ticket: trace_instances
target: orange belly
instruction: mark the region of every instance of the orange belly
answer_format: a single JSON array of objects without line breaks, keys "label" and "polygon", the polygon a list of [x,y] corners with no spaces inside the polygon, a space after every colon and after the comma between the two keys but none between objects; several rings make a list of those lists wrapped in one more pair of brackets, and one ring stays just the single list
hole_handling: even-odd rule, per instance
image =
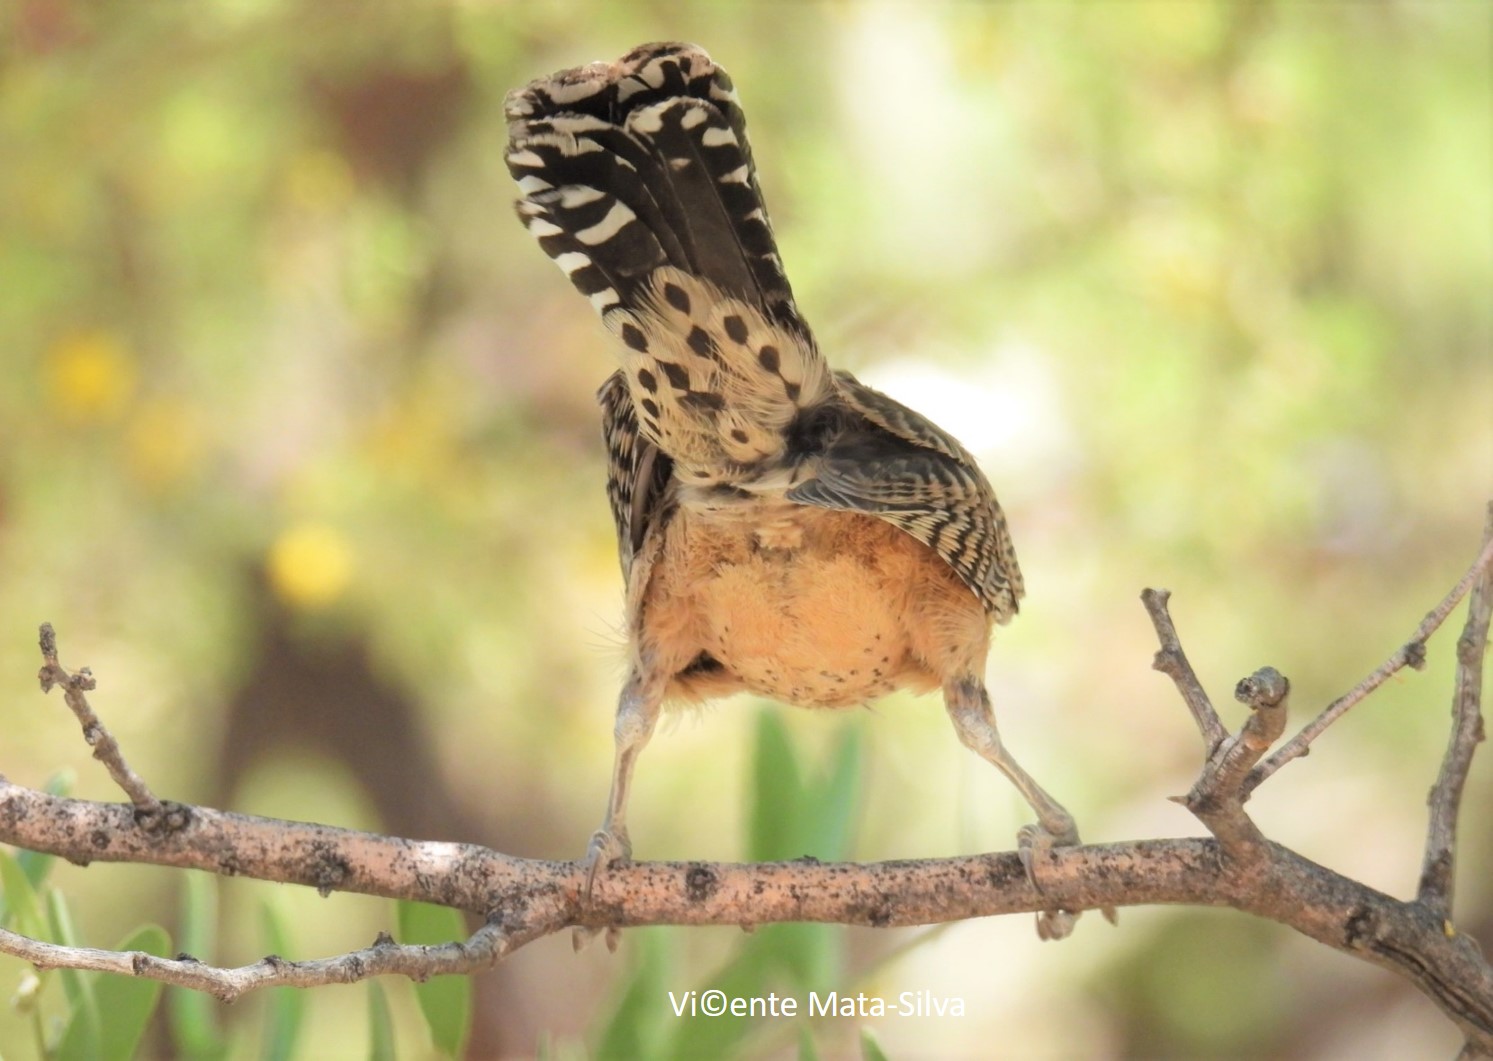
[{"label": "orange belly", "polygon": [[990,622],[975,596],[933,551],[894,527],[867,515],[795,507],[764,536],[749,522],[682,510],[670,523],[636,619],[644,657],[670,676],[666,698],[693,702],[742,690],[805,707],[844,707],[862,704],[901,687],[920,691],[935,687],[947,676],[983,668]]}]

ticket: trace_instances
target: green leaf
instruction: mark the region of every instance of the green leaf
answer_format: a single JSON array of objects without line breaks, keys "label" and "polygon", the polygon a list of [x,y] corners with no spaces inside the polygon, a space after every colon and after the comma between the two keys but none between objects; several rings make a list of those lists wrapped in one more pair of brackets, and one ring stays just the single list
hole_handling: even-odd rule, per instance
[{"label": "green leaf", "polygon": [[818,1061],[819,1057],[817,1046],[814,1040],[811,1028],[804,1022],[799,1028],[798,1045],[798,1056],[801,1061]]},{"label": "green leaf", "polygon": [[657,1056],[666,1022],[673,1019],[669,1005],[670,958],[668,929],[639,929],[630,935],[637,945],[638,953],[636,964],[613,1014],[600,1035],[594,1057],[600,1059],[622,1059]]},{"label": "green leaf", "polygon": [[[261,1056],[267,1061],[287,1061],[291,1058],[304,1021],[305,997],[303,992],[294,988],[275,988],[270,991]],[[288,937],[278,913],[267,901],[261,908],[263,933],[267,952],[282,956],[290,949]]]},{"label": "green leaf", "polygon": [[[75,1013],[95,1030],[99,1027],[99,1011],[94,991],[97,974],[74,969],[61,968],[57,970],[63,984],[70,1011]],[[71,947],[79,947],[79,940],[64,895],[55,889],[48,892],[46,897],[51,934],[51,939],[60,944]]]},{"label": "green leaf", "polygon": [[[473,986],[470,976],[436,976],[413,987],[436,1049],[447,1056],[460,1059],[470,1029],[472,1008]],[[445,906],[400,900],[397,905],[399,942],[410,944],[439,945],[466,938],[468,934],[461,912]]]},{"label": "green leaf", "polygon": [[369,980],[367,984],[369,995],[368,1015],[369,1019],[370,1061],[395,1061],[396,1052],[392,1019],[385,992],[377,980]]},{"label": "green leaf", "polygon": [[890,1061],[871,1028],[862,1025],[860,1033],[861,1054],[863,1061]]},{"label": "green leaf", "polygon": [[[755,860],[784,860],[808,855],[829,860],[846,856],[861,795],[862,740],[859,726],[848,728],[833,752],[827,769],[808,779],[794,753],[784,724],[777,712],[764,710],[757,720],[749,820],[749,856]],[[763,926],[740,943],[734,956],[699,992],[718,990],[728,997],[762,998],[772,991],[783,993],[785,983],[794,991],[821,990],[836,981],[842,963],[843,929],[817,924],[776,924]],[[658,1052],[675,1057],[718,1056],[740,1048],[745,1038],[762,1025],[762,1017],[722,1015],[713,1017],[681,1015],[676,1021],[669,1012],[667,1049]]]},{"label": "green leaf", "polygon": [[[698,1012],[693,1015],[687,1009],[676,1018],[671,1005],[667,1012],[668,1045],[663,1052],[664,1056],[682,1059],[725,1056],[733,1052],[760,1023],[761,1018],[728,1014],[709,1016]],[[749,936],[744,936],[733,959],[698,989],[697,999],[712,990],[720,991],[728,998],[765,996],[771,988],[781,963],[773,930],[785,927],[780,925],[762,927]],[[682,996],[685,989],[676,989],[676,997]],[[670,1001],[666,991],[663,1000],[667,1005]]]},{"label": "green leaf", "polygon": [[751,800],[749,858],[760,861],[786,860],[807,855],[826,860],[846,858],[860,800],[863,756],[861,725],[848,725],[835,749],[827,773],[806,777],[792,749],[785,725],[777,712],[764,710],[758,717]]},{"label": "green leaf", "polygon": [[[227,1055],[227,1045],[218,1021],[215,1001],[206,993],[172,986],[167,992],[168,1011],[174,1044],[183,1056],[198,1061],[217,1061]],[[217,877],[207,872],[187,871],[184,876],[185,887],[180,945],[184,952],[202,960],[209,960],[217,951],[216,937],[219,887]]]},{"label": "green leaf", "polygon": [[[833,860],[847,856],[860,798],[863,753],[861,726],[848,727],[834,749],[827,771],[807,778],[796,760],[784,725],[776,713],[763,712],[758,723],[752,816],[753,858],[768,860],[808,856]],[[751,948],[743,948],[742,957],[761,967],[762,978],[752,989],[759,993],[767,989],[772,969],[784,973],[799,990],[819,990],[835,982],[842,960],[844,930],[831,926],[808,924],[763,926],[754,937]]]},{"label": "green leaf", "polygon": [[[127,1061],[136,1056],[141,1039],[160,998],[163,985],[158,981],[118,976],[104,976],[99,978],[94,991],[102,1020],[101,1035],[102,1054],[106,1061]],[[171,953],[171,940],[165,929],[156,925],[146,925],[138,928],[118,944],[115,949],[126,952],[142,952],[164,957]]]},{"label": "green leaf", "polygon": [[[61,968],[55,971],[63,985],[67,1006],[62,1023],[54,1030],[58,1037],[53,1044],[54,1053],[62,1042],[70,1040],[91,1057],[100,1052],[100,1012],[94,988],[100,974],[75,969]],[[79,941],[64,897],[54,889],[47,893],[49,932],[48,938],[62,945],[77,947]]]},{"label": "green leaf", "polygon": [[802,824],[800,816],[804,795],[798,767],[788,737],[785,726],[776,710],[762,710],[757,718],[748,858],[753,861],[776,861],[794,858],[806,853],[800,841]]},{"label": "green leaf", "polygon": [[21,850],[16,853],[15,860],[25,876],[34,888],[41,889],[56,860],[55,856],[35,852],[27,850]]},{"label": "green leaf", "polygon": [[822,782],[811,786],[811,800],[803,810],[810,825],[806,839],[810,853],[824,860],[840,860],[848,857],[856,814],[861,802],[861,784],[863,757],[862,725],[852,724],[846,727],[835,749],[829,772]]},{"label": "green leaf", "polygon": [[[78,1058],[99,1059],[103,1061],[128,1061],[136,1055],[146,1027],[159,999],[162,985],[159,981],[121,975],[100,976],[94,988],[99,1017],[98,1028],[90,1029],[80,1010],[75,1010],[54,1055],[64,1059]],[[166,957],[170,947],[170,937],[161,926],[143,925],[125,937],[114,949],[125,952],[139,951]]]},{"label": "green leaf", "polygon": [[70,768],[64,768],[51,776],[46,783],[43,790],[49,795],[57,797],[66,797],[72,794],[76,781],[76,772]]},{"label": "green leaf", "polygon": [[[834,751],[828,772],[805,784],[806,796],[797,813],[803,824],[804,850],[828,861],[848,857],[857,811],[861,803],[862,751],[862,727],[854,723],[845,729]],[[844,928],[819,924],[788,924],[772,926],[769,934],[783,964],[791,970],[801,990],[826,990],[839,980],[843,962]]]},{"label": "green leaf", "polygon": [[14,925],[15,931],[36,939],[49,940],[46,923],[43,917],[41,905],[33,885],[15,858],[0,850],[0,925]]},{"label": "green leaf", "polygon": [[765,926],[756,933],[770,949],[775,964],[799,991],[826,989],[834,983],[840,955],[839,941],[844,932],[836,926],[811,923],[790,923]]}]

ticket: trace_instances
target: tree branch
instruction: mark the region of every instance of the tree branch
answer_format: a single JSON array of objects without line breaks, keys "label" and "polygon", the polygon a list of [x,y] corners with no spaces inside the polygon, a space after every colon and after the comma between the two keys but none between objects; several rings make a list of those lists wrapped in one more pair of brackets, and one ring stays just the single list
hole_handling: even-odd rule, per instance
[{"label": "tree branch", "polygon": [[1250,770],[1284,730],[1287,716],[1286,703],[1289,690],[1289,681],[1273,668],[1265,667],[1239,682],[1235,691],[1236,698],[1251,708],[1251,713],[1238,735],[1225,739],[1209,757],[1198,780],[1187,794],[1177,800],[1189,809],[1219,840],[1225,852],[1233,858],[1255,858],[1265,837],[1243,809],[1245,798],[1243,786]]},{"label": "tree branch", "polygon": [[[328,958],[294,962],[274,955],[240,969],[215,968],[184,955],[173,959],[59,946],[0,930],[0,949],[40,966],[94,969],[146,977],[232,999],[263,986],[313,986],[393,973],[414,977],[482,971],[531,940],[570,928],[595,930],[644,925],[741,925],[802,920],[879,927],[936,924],[976,917],[1059,908],[1071,911],[1160,903],[1226,906],[1284,924],[1325,945],[1401,974],[1441,1008],[1467,1036],[1466,1056],[1493,1055],[1493,971],[1473,940],[1450,925],[1456,820],[1474,747],[1481,738],[1481,674],[1493,595],[1493,508],[1490,504],[1488,532],[1478,561],[1399,653],[1262,764],[1262,756],[1285,729],[1289,682],[1273,668],[1261,668],[1235,688],[1252,712],[1236,736],[1226,731],[1184,654],[1162,590],[1142,594],[1162,646],[1154,666],[1173,678],[1206,744],[1200,777],[1181,800],[1217,838],[1156,840],[1052,849],[1045,853],[1040,894],[1015,853],[866,864],[822,864],[812,860],[748,865],[697,862],[615,864],[589,888],[583,863],[520,859],[471,844],[424,842],[306,823],[282,821],[159,801],[131,769],[83,696],[94,684],[86,668],[73,675],[60,668],[51,626],[42,626],[42,689],[58,683],[96,753],[132,801],[127,805],[60,798],[0,780],[0,841],[78,862],[125,862],[201,870],[311,887],[435,903],[483,915],[486,924],[467,940],[436,947],[400,946],[382,934],[370,947]],[[1459,644],[1453,733],[1431,801],[1431,820],[1418,899],[1406,903],[1355,882],[1266,839],[1242,809],[1250,791],[1398,668],[1424,660],[1424,641],[1469,589],[1469,619]]]},{"label": "tree branch", "polygon": [[[1343,877],[1273,843],[1262,844],[1262,857],[1246,867],[1225,860],[1218,842],[1201,839],[1153,840],[1052,850],[1038,894],[1014,852],[956,858],[863,864],[800,862],[753,864],[650,862],[615,866],[597,880],[589,905],[584,899],[585,869],[581,863],[519,859],[473,845],[418,841],[184,806],[189,825],[164,839],[144,835],[129,806],[61,798],[0,781],[0,840],[77,861],[123,862],[230,872],[259,879],[443,904],[488,916],[490,931],[422,962],[408,949],[386,954],[379,946],[319,962],[262,961],[242,970],[209,970],[196,964],[121,956],[105,967],[233,996],[263,986],[345,982],[391,971],[416,977],[480,968],[536,938],[577,926],[736,925],[806,921],[879,927],[910,926],[1045,909],[1055,903],[1072,910],[1154,903],[1224,905],[1281,923],[1336,949],[1398,972],[1413,981],[1475,1040],[1493,1049],[1493,973],[1468,936],[1446,936],[1441,918]],[[0,935],[0,950],[49,964],[69,964],[66,951],[16,948]],[[337,883],[328,884],[328,866],[337,866]]]},{"label": "tree branch", "polygon": [[493,967],[510,949],[509,938],[497,924],[487,923],[464,942],[454,942],[438,946],[401,945],[382,932],[370,947],[323,960],[292,961],[271,954],[251,965],[235,968],[215,968],[187,955],[166,958],[142,952],[121,952],[59,945],[33,940],[0,927],[0,950],[31,962],[38,969],[63,968],[97,971],[133,976],[209,993],[223,1002],[232,1002],[248,992],[269,987],[309,987],[356,982],[376,976],[394,974],[422,981],[434,975],[479,973]]},{"label": "tree branch", "polygon": [[1172,677],[1204,740],[1206,756],[1211,756],[1228,737],[1228,733],[1185,655],[1168,609],[1170,591],[1147,588],[1142,592],[1141,599],[1151,618],[1161,644],[1152,664],[1153,669]]},{"label": "tree branch", "polygon": [[[1430,817],[1418,897],[1420,902],[1446,918],[1451,915],[1454,892],[1456,828],[1463,791],[1477,744],[1485,737],[1480,705],[1484,658],[1493,606],[1493,564],[1487,564],[1470,591],[1467,622],[1457,644],[1457,663],[1453,701],[1453,726],[1439,774],[1429,796]],[[1489,503],[1484,534],[1484,556],[1493,548],[1493,503]]]},{"label": "tree branch", "polygon": [[39,646],[44,660],[38,676],[42,692],[48,694],[54,685],[62,688],[65,702],[82,725],[84,739],[93,749],[93,756],[104,764],[114,781],[127,795],[136,809],[137,821],[156,829],[178,828],[180,823],[156,797],[142,778],[129,767],[116,740],[96,715],[86,697],[86,692],[96,689],[96,681],[88,667],[71,674],[60,665],[55,631],[50,623],[42,623],[39,630]]},{"label": "tree branch", "polygon": [[1334,722],[1405,666],[1420,670],[1425,664],[1425,642],[1440,626],[1470,588],[1486,574],[1493,562],[1493,538],[1485,542],[1478,558],[1441,602],[1428,613],[1407,642],[1392,654],[1384,663],[1347,693],[1335,700],[1297,734],[1251,773],[1244,790],[1246,796],[1287,763],[1308,753],[1311,743]]}]

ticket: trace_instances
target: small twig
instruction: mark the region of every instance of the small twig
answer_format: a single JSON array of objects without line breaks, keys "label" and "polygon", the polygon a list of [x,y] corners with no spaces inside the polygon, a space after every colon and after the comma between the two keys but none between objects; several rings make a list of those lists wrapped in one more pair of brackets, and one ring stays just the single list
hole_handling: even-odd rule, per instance
[{"label": "small twig", "polygon": [[[1436,781],[1429,795],[1430,816],[1418,900],[1443,917],[1450,918],[1454,896],[1456,830],[1463,791],[1477,744],[1484,739],[1481,697],[1484,658],[1493,606],[1493,565],[1489,565],[1469,592],[1467,621],[1457,644],[1457,662],[1453,703],[1453,723],[1447,749]],[[1489,503],[1484,533],[1485,547],[1493,544],[1493,503]]]},{"label": "small twig", "polygon": [[1237,735],[1227,738],[1210,757],[1196,783],[1186,795],[1176,799],[1203,822],[1218,839],[1225,853],[1235,857],[1258,851],[1266,838],[1243,810],[1246,797],[1243,786],[1250,770],[1284,731],[1287,715],[1288,680],[1273,668],[1265,667],[1239,682],[1235,690],[1235,698],[1249,707],[1252,712]]},{"label": "small twig", "polygon": [[1170,591],[1147,588],[1142,592],[1141,599],[1152,620],[1161,646],[1153,660],[1152,668],[1171,677],[1191,712],[1205,743],[1206,756],[1211,757],[1230,736],[1186,657],[1168,610]]},{"label": "small twig", "polygon": [[1283,733],[1287,717],[1287,700],[1290,690],[1289,680],[1277,670],[1267,665],[1236,684],[1235,699],[1249,707],[1252,713],[1235,739],[1217,756],[1217,784],[1220,789],[1235,790],[1241,787],[1248,771]]},{"label": "small twig", "polygon": [[1347,693],[1335,700],[1295,736],[1251,772],[1244,789],[1246,796],[1287,763],[1308,753],[1311,743],[1336,720],[1406,666],[1419,670],[1425,665],[1425,642],[1440,626],[1461,599],[1493,563],[1493,539],[1485,543],[1477,559],[1448,594],[1424,619],[1408,641],[1374,671]]},{"label": "small twig", "polygon": [[56,634],[50,623],[42,623],[39,632],[39,645],[44,661],[38,676],[43,693],[49,692],[54,685],[62,688],[65,702],[81,724],[85,740],[93,749],[93,756],[104,764],[113,780],[125,793],[135,807],[137,823],[148,827],[175,829],[184,824],[178,811],[169,808],[154,795],[142,778],[129,767],[116,740],[94,712],[85,694],[96,688],[96,681],[87,667],[80,668],[76,673],[70,673],[59,664]]},{"label": "small twig", "polygon": [[223,1002],[233,1002],[246,993],[268,987],[307,987],[352,983],[382,975],[398,974],[420,982],[436,975],[477,973],[491,968],[512,949],[504,929],[496,922],[487,922],[467,940],[435,946],[401,945],[382,932],[370,947],[329,958],[293,961],[270,954],[251,965],[234,968],[213,967],[187,955],[165,958],[142,952],[124,952],[65,946],[43,942],[0,928],[0,951],[20,957],[39,969],[64,968],[116,973],[207,992]]}]

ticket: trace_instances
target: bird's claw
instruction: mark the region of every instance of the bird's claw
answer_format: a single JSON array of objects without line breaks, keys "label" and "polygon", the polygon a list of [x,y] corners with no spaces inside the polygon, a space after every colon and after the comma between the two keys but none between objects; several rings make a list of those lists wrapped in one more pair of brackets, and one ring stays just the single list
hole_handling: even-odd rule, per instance
[{"label": "bird's claw", "polygon": [[608,926],[604,929],[590,926],[577,926],[572,931],[572,945],[574,951],[579,952],[589,945],[591,941],[595,939],[598,934],[605,933],[605,945],[610,953],[615,953],[620,943],[620,929],[616,926]]},{"label": "bird's claw", "polygon": [[1036,929],[1039,939],[1045,942],[1064,939],[1070,935],[1080,915],[1063,909],[1053,909],[1037,912],[1036,917]]},{"label": "bird's claw", "polygon": [[[584,904],[589,906],[596,881],[601,870],[631,860],[631,846],[625,831],[602,828],[592,835],[585,860],[586,878],[583,893]],[[580,926],[572,931],[573,950],[580,951],[604,930],[598,927]],[[616,952],[620,939],[620,929],[615,926],[608,926],[604,929],[606,946],[610,952]]]},{"label": "bird's claw", "polygon": [[625,832],[602,828],[595,832],[590,840],[585,861],[587,870],[584,897],[587,903],[590,902],[595,883],[601,870],[617,864],[630,861],[631,849],[629,840]]},{"label": "bird's claw", "polygon": [[[1071,823],[1057,835],[1036,823],[1023,826],[1018,833],[1018,853],[1027,879],[1039,893],[1044,891],[1036,873],[1037,854],[1047,855],[1054,847],[1075,846],[1080,842],[1076,827]],[[1063,939],[1070,935],[1080,913],[1060,908],[1053,908],[1036,913],[1036,926],[1039,939],[1046,941]],[[1115,918],[1113,909],[1106,909],[1105,916],[1113,922]]]}]

